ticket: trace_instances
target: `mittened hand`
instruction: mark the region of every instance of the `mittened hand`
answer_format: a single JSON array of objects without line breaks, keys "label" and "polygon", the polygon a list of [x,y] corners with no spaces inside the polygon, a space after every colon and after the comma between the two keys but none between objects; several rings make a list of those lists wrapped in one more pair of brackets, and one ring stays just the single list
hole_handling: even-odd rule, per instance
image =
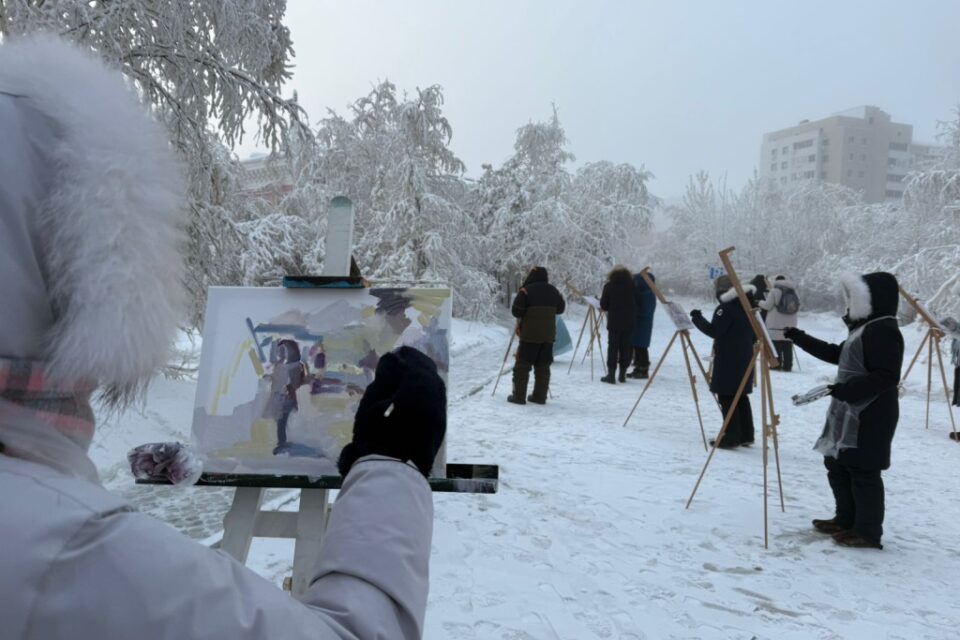
[{"label": "mittened hand", "polygon": [[783,334],[785,338],[791,341],[798,337],[805,335],[803,331],[795,327],[788,327],[783,330]]},{"label": "mittened hand", "polygon": [[849,397],[847,392],[847,388],[846,384],[842,383],[836,383],[828,386],[830,390],[830,395],[842,401],[848,401]]},{"label": "mittened hand", "polygon": [[374,380],[367,388],[357,410],[354,424],[353,441],[342,450],[338,463],[339,472],[345,477],[356,460],[366,455],[377,454],[414,463],[424,476],[428,477],[444,437],[446,426],[446,389],[433,361],[418,350],[408,347],[402,347],[382,356],[378,363]]},{"label": "mittened hand", "polygon": [[691,319],[697,318],[698,317],[702,317],[702,313],[701,310],[697,309],[693,309],[694,310],[691,310],[689,316],[690,314]]}]

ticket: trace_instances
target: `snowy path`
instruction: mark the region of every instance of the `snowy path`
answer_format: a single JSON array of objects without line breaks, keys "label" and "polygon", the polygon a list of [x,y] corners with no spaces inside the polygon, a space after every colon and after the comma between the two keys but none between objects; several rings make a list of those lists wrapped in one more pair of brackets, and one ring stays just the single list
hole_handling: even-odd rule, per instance
[{"label": "snowy path", "polygon": [[[590,366],[576,364],[568,376],[566,355],[553,366],[552,400],[546,407],[508,405],[509,374],[505,375],[495,398],[489,397],[509,333],[504,328],[457,321],[454,328],[448,461],[501,464],[501,492],[488,496],[435,494],[436,518],[426,639],[760,638],[954,638],[959,624],[954,586],[960,563],[952,527],[960,515],[956,471],[960,465],[960,447],[947,440],[948,422],[941,395],[934,400],[930,431],[923,430],[925,370],[915,372],[903,401],[892,469],[887,474],[887,518],[883,552],[847,550],[810,531],[809,519],[830,515],[831,502],[821,460],[810,448],[822,424],[825,401],[797,409],[788,403],[791,395],[827,381],[833,369],[801,354],[802,373],[773,373],[774,393],[782,418],[780,447],[787,512],[781,513],[771,491],[769,551],[762,548],[761,447],[718,453],[690,510],[683,509],[705,457],[678,345],[627,428],[621,426],[642,385],[639,381],[613,386],[590,381]],[[145,414],[105,429],[95,456],[102,470],[126,444],[144,441],[143,433],[175,433],[188,422],[192,400],[191,384],[164,382],[153,392]],[[193,510],[202,512],[201,522],[214,521],[228,499],[191,490],[153,507],[183,529]],[[254,541],[250,566],[277,583],[289,572],[292,544],[282,541]],[[801,326],[821,337],[842,338],[841,321],[826,315],[803,316]],[[672,333],[665,315],[658,313],[651,355],[656,359]],[[707,433],[719,427],[719,413],[699,382]],[[910,327],[904,331],[910,357],[921,337]],[[108,485],[129,489],[129,480],[108,472]],[[710,351],[704,336],[693,337],[702,355]],[[569,330],[579,329],[582,316],[567,318]]]}]

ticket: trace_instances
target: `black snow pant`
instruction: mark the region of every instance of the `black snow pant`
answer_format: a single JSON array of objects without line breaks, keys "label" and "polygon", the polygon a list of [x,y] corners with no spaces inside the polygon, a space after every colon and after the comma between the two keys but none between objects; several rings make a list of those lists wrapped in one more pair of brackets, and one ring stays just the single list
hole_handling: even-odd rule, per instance
[{"label": "black snow pant", "polygon": [[779,369],[782,371],[788,372],[792,371],[793,359],[793,343],[788,340],[774,340],[774,345],[779,363]]},{"label": "black snow pant", "polygon": [[865,470],[842,464],[836,458],[824,457],[824,464],[827,470],[828,480],[835,498],[836,507],[835,520],[840,526],[851,529],[864,538],[878,542],[882,539],[885,503],[885,492],[880,470]]},{"label": "black snow pant", "polygon": [[610,330],[608,333],[608,341],[607,364],[608,373],[611,377],[616,375],[618,364],[621,374],[624,376],[631,360],[632,342],[631,331],[617,332]]},{"label": "black snow pant", "polygon": [[649,369],[650,364],[648,347],[635,347],[633,349],[633,364],[635,368],[643,370]]},{"label": "black snow pant", "polygon": [[545,402],[547,398],[550,378],[550,367],[553,361],[553,343],[542,343],[520,342],[517,353],[516,362],[513,372],[513,392],[516,398],[525,399],[531,368],[534,374],[534,386],[531,398],[538,402]]},{"label": "black snow pant", "polygon": [[[744,393],[737,404],[723,437],[718,446],[725,447],[735,447],[745,443],[754,443],[754,427],[751,407],[748,394]],[[735,395],[718,395],[724,419],[733,404]]]},{"label": "black snow pant", "polygon": [[960,366],[954,368],[954,376],[953,395],[952,404],[955,406],[960,406]]}]

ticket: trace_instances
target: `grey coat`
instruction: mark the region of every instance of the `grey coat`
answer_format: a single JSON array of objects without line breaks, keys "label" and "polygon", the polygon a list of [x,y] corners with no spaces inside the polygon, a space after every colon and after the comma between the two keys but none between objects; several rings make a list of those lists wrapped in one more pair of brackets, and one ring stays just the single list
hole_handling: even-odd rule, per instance
[{"label": "grey coat", "polygon": [[[4,640],[205,639],[264,639],[419,638],[422,633],[428,590],[428,565],[432,532],[432,496],[425,479],[415,468],[395,460],[372,456],[359,460],[350,471],[333,511],[311,587],[300,602],[221,552],[204,547],[134,508],[97,484],[31,460],[0,454],[0,501],[4,511],[0,523],[0,611]],[[0,410],[0,436],[5,416]]]},{"label": "grey coat", "polygon": [[763,300],[758,303],[759,307],[767,311],[765,324],[772,339],[778,341],[784,341],[783,329],[790,327],[796,327],[798,314],[784,314],[777,310],[776,306],[779,302],[783,292],[782,287],[786,287],[795,289],[795,285],[792,282],[785,280],[775,282],[773,287],[767,292]]}]

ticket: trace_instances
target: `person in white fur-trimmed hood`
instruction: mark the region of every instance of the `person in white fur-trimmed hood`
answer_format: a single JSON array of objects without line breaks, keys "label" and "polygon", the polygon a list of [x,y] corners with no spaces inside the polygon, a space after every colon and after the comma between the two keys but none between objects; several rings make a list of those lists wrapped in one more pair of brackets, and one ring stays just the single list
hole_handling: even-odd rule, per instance
[{"label": "person in white fur-trimmed hood", "polygon": [[136,510],[101,486],[87,451],[94,434],[93,394],[117,410],[141,396],[156,368],[164,363],[179,319],[185,188],[182,171],[162,128],[150,119],[118,72],[110,71],[90,55],[48,36],[6,40],[0,47],[0,431],[0,622],[5,640],[70,638],[74,640],[190,638],[223,639],[420,638],[427,600],[433,505],[426,477],[445,430],[445,389],[430,359],[410,348],[383,356],[357,414],[354,437],[339,463],[345,479],[322,544],[311,587],[299,602],[220,551],[210,550]]},{"label": "person in white fur-trimmed hood", "polygon": [[813,519],[814,529],[830,535],[843,546],[880,549],[885,511],[885,491],[881,473],[890,467],[891,447],[899,416],[899,400],[898,389],[905,345],[897,323],[899,288],[896,278],[891,273],[877,272],[861,276],[847,275],[840,278],[847,305],[843,319],[849,330],[848,338],[841,344],[826,343],[794,328],[785,330],[785,336],[802,349],[823,361],[839,365],[836,381],[830,387],[832,397],[823,431],[814,448],[823,455],[829,481],[835,500],[835,514],[831,519]]}]

